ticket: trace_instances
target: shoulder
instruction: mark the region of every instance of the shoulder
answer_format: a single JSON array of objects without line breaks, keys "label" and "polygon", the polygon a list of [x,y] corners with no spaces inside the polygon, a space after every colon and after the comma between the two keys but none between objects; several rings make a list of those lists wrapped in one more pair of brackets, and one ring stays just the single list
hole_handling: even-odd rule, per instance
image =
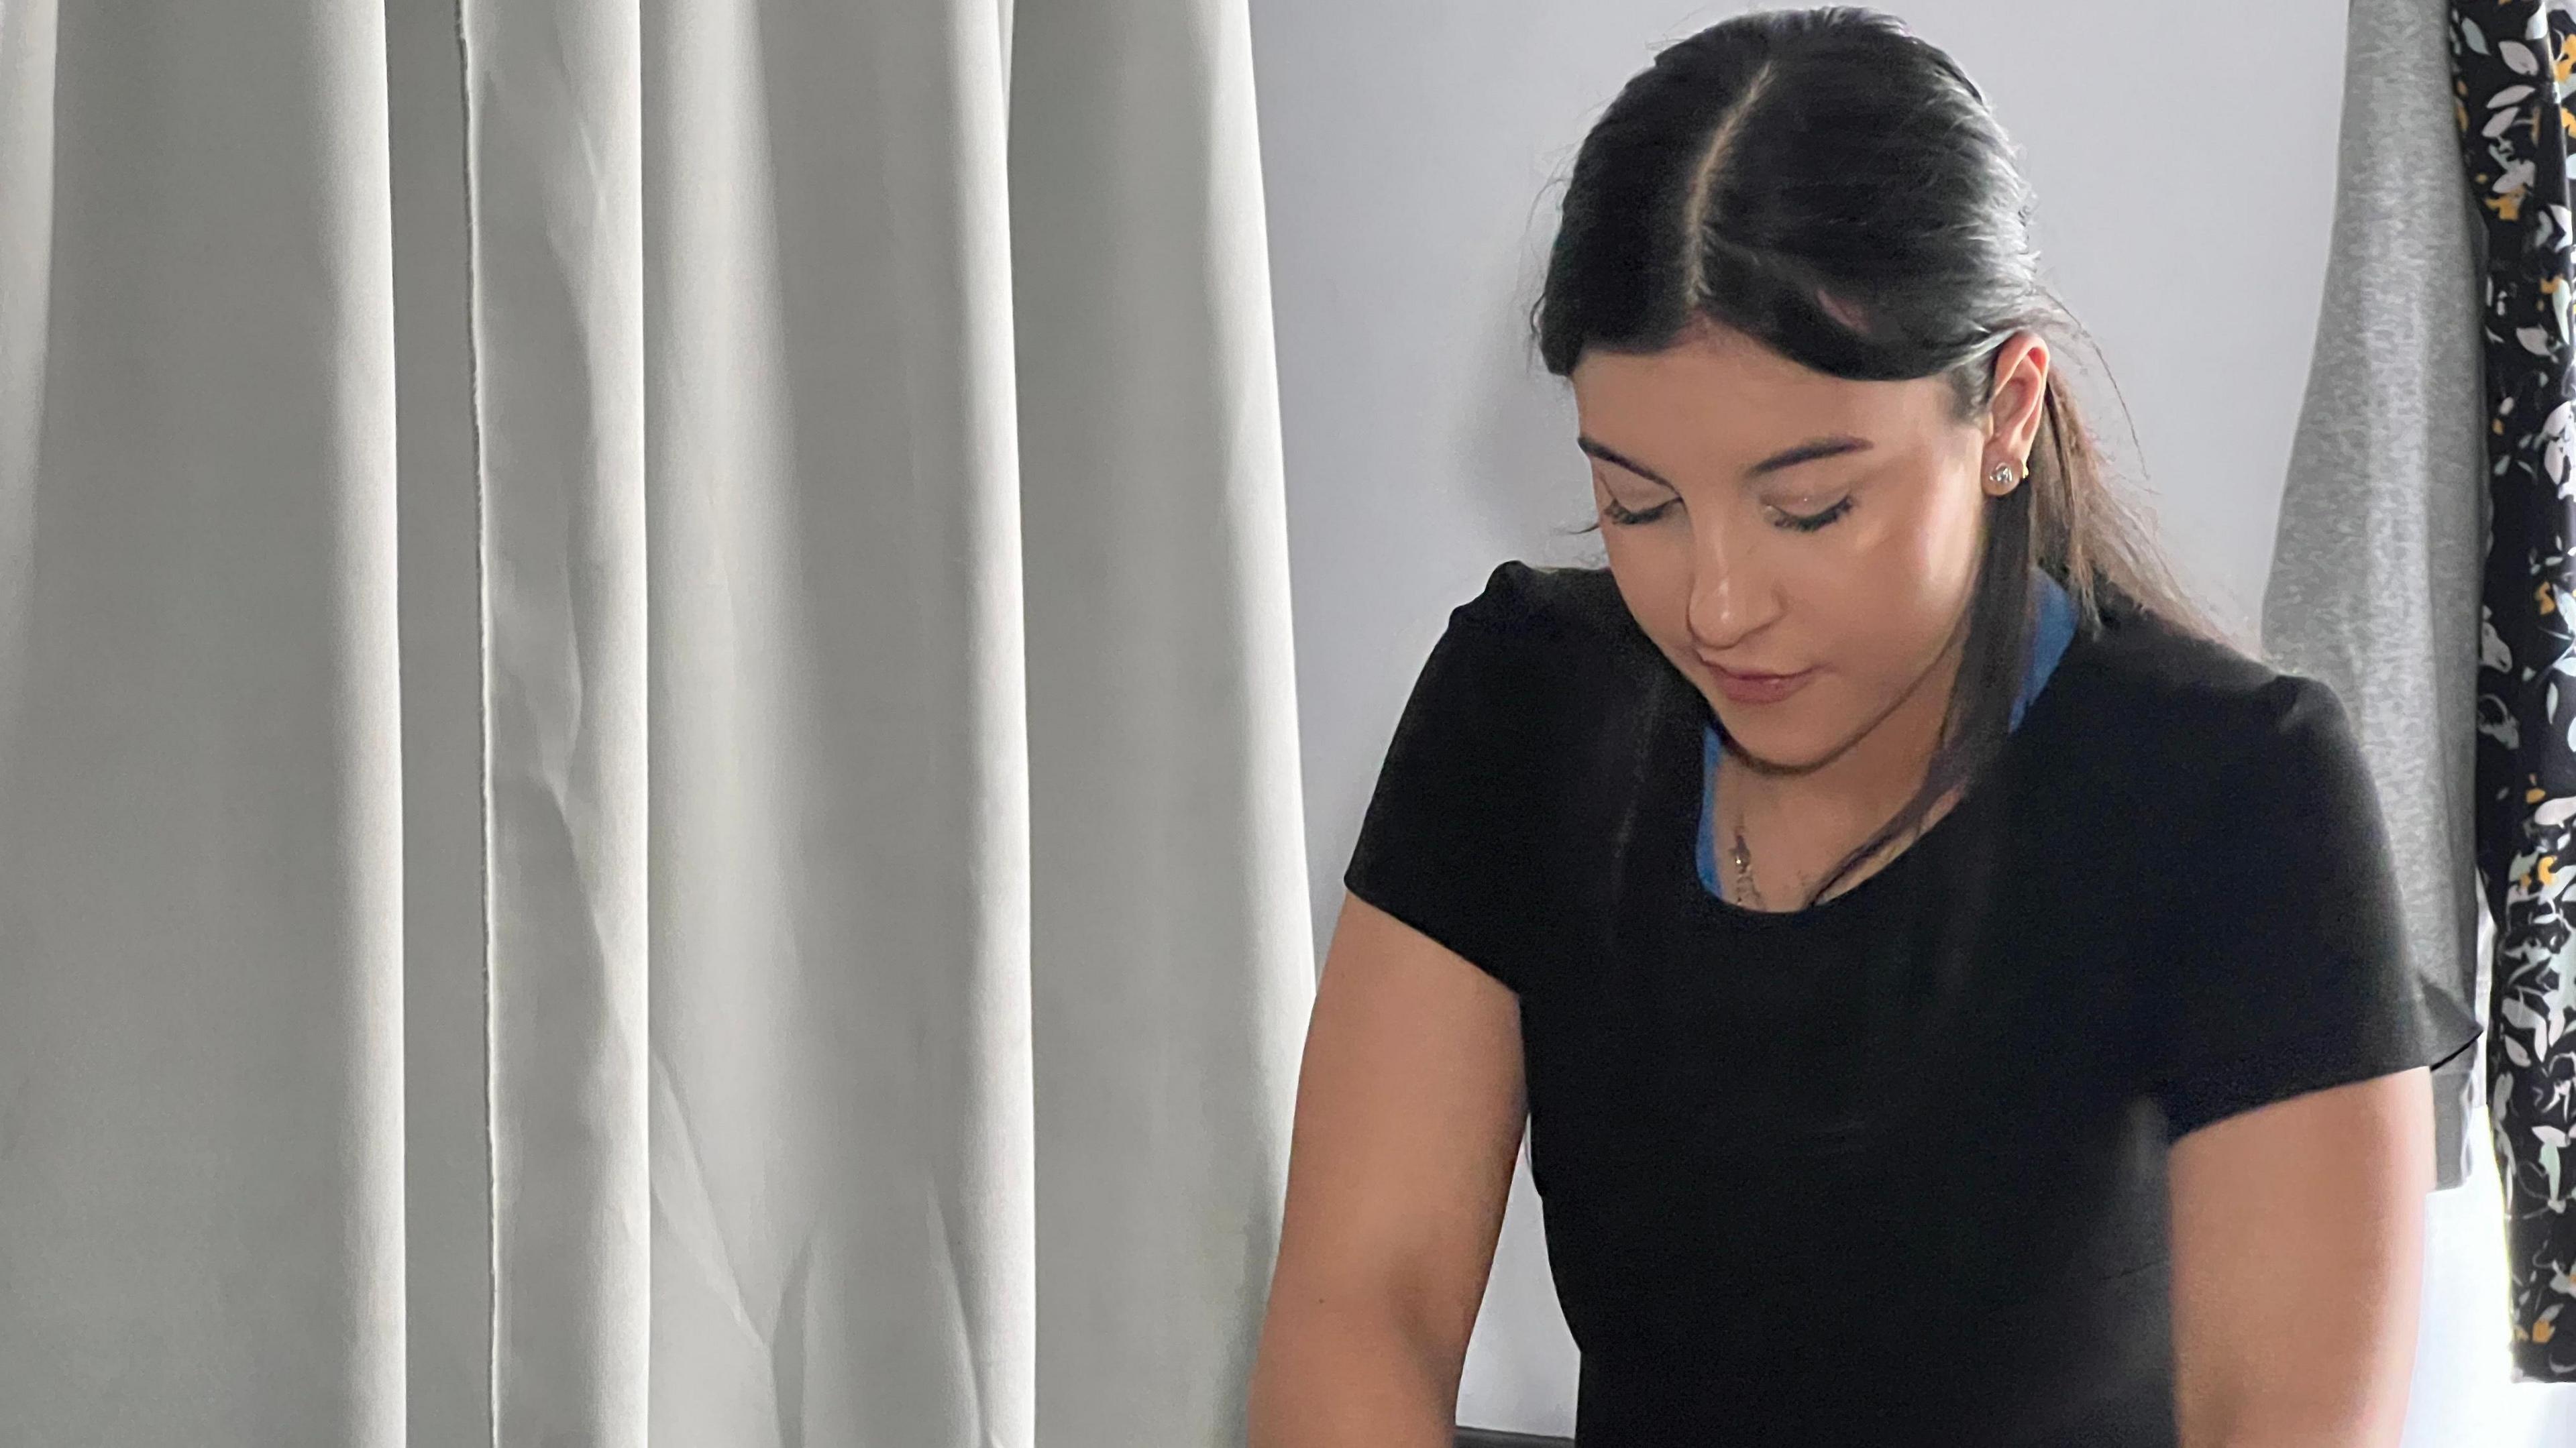
[{"label": "shoulder", "polygon": [[1640,707],[1655,698],[1629,650],[1652,647],[1635,628],[1605,570],[1537,568],[1513,561],[1493,569],[1480,593],[1451,609],[1446,629],[1425,661],[1392,736],[1344,878],[1350,890],[1520,990],[1566,952],[1578,900],[1609,851],[1602,847],[1620,804]]},{"label": "shoulder", "polygon": [[1533,642],[1618,641],[1638,632],[1608,568],[1537,566],[1513,559],[1492,569],[1481,592],[1452,611],[1451,622]]},{"label": "shoulder", "polygon": [[1531,725],[1574,724],[1613,700],[1651,684],[1658,669],[1669,673],[1669,665],[1637,625],[1607,568],[1544,566],[1508,560],[1493,569],[1480,592],[1451,610],[1437,656],[1495,681],[1495,687],[1509,690],[1515,715]]},{"label": "shoulder", "polygon": [[1418,679],[1393,751],[1407,767],[1437,758],[1473,780],[1486,801],[1552,827],[1570,830],[1618,793],[1616,782],[1634,772],[1634,755],[1655,728],[1671,719],[1679,675],[1636,624],[1607,569],[1535,566],[1514,560],[1494,567],[1480,593],[1456,606]]},{"label": "shoulder", "polygon": [[2114,613],[2084,645],[2086,686],[2080,708],[2088,733],[2118,740],[2153,757],[2169,757],[2193,765],[2195,773],[2223,772],[2229,766],[2274,767],[2343,744],[2350,729],[2340,699],[2324,682],[2280,669],[2225,642],[2203,637],[2149,615]]},{"label": "shoulder", "polygon": [[2376,829],[2377,793],[2343,707],[2332,688],[2320,681],[2280,669],[2224,642],[2201,637],[2152,617],[2114,616],[2081,645],[2085,655],[2060,712],[2058,763],[2086,782],[2085,797],[2125,815],[2143,840],[2204,855],[2213,833],[2250,843],[2305,829],[2349,842]]}]

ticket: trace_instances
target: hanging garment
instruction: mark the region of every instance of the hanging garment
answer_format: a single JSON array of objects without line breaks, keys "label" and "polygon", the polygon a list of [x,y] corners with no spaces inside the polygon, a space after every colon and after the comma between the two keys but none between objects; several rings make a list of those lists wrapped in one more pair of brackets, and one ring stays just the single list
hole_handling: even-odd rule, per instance
[{"label": "hanging garment", "polygon": [[2491,528],[2485,564],[2477,707],[2476,831],[2479,872],[2494,921],[2490,1109],[2505,1197],[2517,1375],[2576,1382],[2576,1225],[2564,1152],[2576,1122],[2576,915],[2564,898],[2576,879],[2576,640],[2563,603],[2576,579],[2569,555],[2576,528],[2570,460],[2569,195],[2569,77],[2576,72],[2576,22],[2540,0],[2452,0],[2451,53],[2458,80],[2455,118],[2484,236],[2483,349]]},{"label": "hanging garment", "polygon": [[[2394,848],[2409,956],[2438,1018],[2458,1028],[2475,1020],[2477,911],[2470,824],[2482,471],[2473,216],[2458,170],[2442,13],[2424,0],[2356,0],[2350,16],[2337,197],[2323,307],[2288,472],[2263,619],[2263,644],[2279,666],[2328,682],[2345,704],[2378,793]],[[2466,1180],[2468,1129],[2475,1115],[2475,1052],[2447,1061],[2434,1072],[2439,1186]]]}]

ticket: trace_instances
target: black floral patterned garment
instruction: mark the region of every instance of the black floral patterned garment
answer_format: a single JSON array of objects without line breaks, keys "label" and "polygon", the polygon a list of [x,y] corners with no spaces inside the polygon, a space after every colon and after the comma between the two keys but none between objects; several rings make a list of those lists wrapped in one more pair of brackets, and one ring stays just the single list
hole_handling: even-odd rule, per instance
[{"label": "black floral patterned garment", "polygon": [[2576,468],[2571,468],[2570,196],[2567,137],[2576,127],[2568,102],[2576,61],[2576,22],[2544,0],[2452,0],[2450,41],[2464,154],[2487,243],[2483,303],[2492,516],[2485,571],[2479,697],[2477,858],[2495,933],[2490,1011],[2490,1113],[2506,1204],[2516,1372],[2530,1379],[2576,1382],[2576,1214],[2569,1211],[2576,1164],[2566,1158],[2576,1114],[2576,934],[2569,893],[2576,884],[2576,634],[2566,613],[2576,582],[2570,544],[2576,537]]}]

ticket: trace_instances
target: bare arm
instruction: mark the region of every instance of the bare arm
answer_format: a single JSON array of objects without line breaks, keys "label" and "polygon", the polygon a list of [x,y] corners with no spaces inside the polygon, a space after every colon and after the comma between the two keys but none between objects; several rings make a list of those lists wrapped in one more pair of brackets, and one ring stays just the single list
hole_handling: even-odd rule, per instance
[{"label": "bare arm", "polygon": [[2426,1194],[2432,1189],[2430,1095],[2424,1070],[2416,1069],[2291,1098],[2202,1127],[2176,1142],[2170,1160],[2174,1262],[2173,1298],[2178,1404],[2183,1448],[2395,1448],[2403,1424],[2418,1322]]},{"label": "bare arm", "polygon": [[1492,1259],[1525,1116],[1517,1002],[1510,990],[1449,950],[1363,901],[1347,897],[1321,976],[1298,1085],[1281,1245],[1250,1391],[1250,1448],[1445,1448],[1451,1442],[1459,1374]]}]

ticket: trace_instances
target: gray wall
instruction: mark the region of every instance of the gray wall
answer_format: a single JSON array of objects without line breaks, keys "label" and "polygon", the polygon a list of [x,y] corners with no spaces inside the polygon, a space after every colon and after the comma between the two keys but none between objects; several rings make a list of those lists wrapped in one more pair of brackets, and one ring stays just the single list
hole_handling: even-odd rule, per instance
[{"label": "gray wall", "polygon": [[[1589,119],[1660,44],[1748,6],[1685,6],[1665,0],[1254,0],[1254,30],[1282,378],[1306,797],[1318,946],[1329,938],[1343,866],[1396,712],[1444,618],[1502,558],[1573,560],[1585,553],[1552,532],[1586,522],[1590,499],[1564,386],[1528,365],[1521,329],[1560,178]],[[2333,192],[2345,4],[2326,0],[2247,6],[2240,0],[1916,0],[1892,6],[1975,75],[2022,147],[2040,196],[2039,239],[2058,289],[2111,364],[2071,357],[2106,443],[2158,513],[2178,566],[2212,609],[2251,638],[2319,304]],[[1553,1301],[1525,1172],[1519,1182],[1462,1391],[1461,1421],[1560,1433],[1570,1426],[1574,1359]],[[2491,1328],[2471,1270],[2435,1293],[2471,1335]],[[2449,1376],[2465,1346],[2427,1342],[2427,1376]]]}]

